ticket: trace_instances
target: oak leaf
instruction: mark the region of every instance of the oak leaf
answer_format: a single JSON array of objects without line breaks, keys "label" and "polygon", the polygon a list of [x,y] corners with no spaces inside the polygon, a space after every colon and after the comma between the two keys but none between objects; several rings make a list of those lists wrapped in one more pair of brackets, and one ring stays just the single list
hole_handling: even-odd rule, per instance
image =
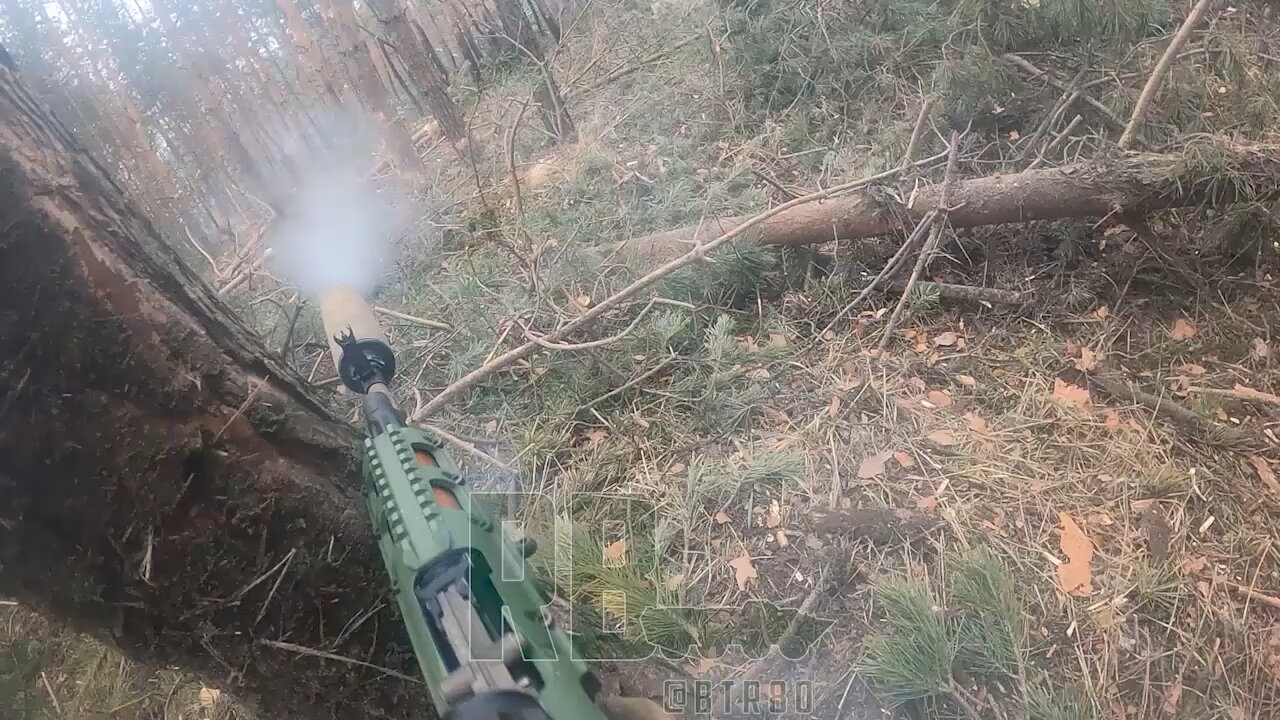
[{"label": "oak leaf", "polygon": [[879,476],[884,473],[885,466],[889,458],[893,456],[893,451],[886,450],[882,452],[867,456],[861,462],[858,469],[857,476],[860,479],[871,479]]},{"label": "oak leaf", "polygon": [[1174,323],[1169,334],[1171,339],[1178,341],[1183,341],[1188,340],[1196,335],[1198,331],[1195,325],[1183,318],[1178,318]]},{"label": "oak leaf", "polygon": [[1075,595],[1088,596],[1093,592],[1090,562],[1094,551],[1093,543],[1071,516],[1064,512],[1058,512],[1062,531],[1059,547],[1069,560],[1057,568],[1060,586],[1063,591]]},{"label": "oak leaf", "polygon": [[735,580],[739,590],[746,590],[747,581],[758,578],[758,574],[751,557],[749,553],[744,550],[742,555],[730,561],[729,565],[734,568],[735,574]]},{"label": "oak leaf", "polygon": [[1055,378],[1052,397],[1062,403],[1074,406],[1081,410],[1087,410],[1090,403],[1090,395],[1087,389],[1064,381],[1060,378]]}]

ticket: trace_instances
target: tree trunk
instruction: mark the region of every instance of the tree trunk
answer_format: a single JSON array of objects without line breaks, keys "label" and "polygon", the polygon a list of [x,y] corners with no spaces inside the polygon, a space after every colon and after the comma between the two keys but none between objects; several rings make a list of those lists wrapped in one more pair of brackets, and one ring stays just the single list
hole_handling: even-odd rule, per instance
[{"label": "tree trunk", "polygon": [[0,338],[10,350],[0,367],[0,590],[106,637],[145,662],[195,669],[216,686],[236,689],[261,703],[265,718],[429,717],[431,705],[421,689],[369,668],[282,650],[273,641],[405,670],[406,651],[397,622],[384,602],[386,583],[364,518],[359,509],[354,433],[305,392],[294,372],[273,359],[123,198],[120,190],[16,79],[12,67],[0,62],[0,308]]},{"label": "tree trunk", "polygon": [[[1223,204],[1275,194],[1280,173],[1280,148],[1266,145],[1233,145],[1214,149],[1225,154],[1220,171],[1201,169],[1177,156],[1129,153],[1123,157],[1046,169],[959,181],[950,191],[951,206],[947,221],[955,228],[1078,217],[1099,217],[1205,204]],[[903,218],[917,221],[937,206],[941,186],[934,185],[915,192],[910,205],[902,205],[879,193],[859,192],[801,205],[772,216],[756,227],[761,243],[798,245],[893,234],[901,230]],[[706,242],[746,220],[748,216],[730,217],[623,241],[622,246],[630,256],[670,257],[691,250],[695,242]],[[1234,182],[1246,183],[1254,197],[1235,191]]]},{"label": "tree trunk", "polygon": [[400,0],[371,0],[370,4],[398,55],[403,59],[405,66],[417,89],[421,91],[428,109],[439,125],[444,136],[454,141],[461,140],[466,132],[460,109],[447,92],[447,81],[437,70],[417,36],[407,16],[407,10]]}]

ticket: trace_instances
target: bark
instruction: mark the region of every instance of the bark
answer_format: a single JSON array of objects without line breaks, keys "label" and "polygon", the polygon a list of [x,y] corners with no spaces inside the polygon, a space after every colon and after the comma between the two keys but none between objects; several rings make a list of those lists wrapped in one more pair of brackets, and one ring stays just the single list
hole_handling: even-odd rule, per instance
[{"label": "bark", "polygon": [[146,662],[194,669],[215,685],[257,697],[267,718],[429,717],[431,705],[420,689],[364,667],[281,651],[267,641],[281,641],[406,671],[406,653],[394,617],[385,606],[357,627],[354,620],[383,604],[385,579],[357,499],[356,435],[305,392],[294,372],[275,361],[124,199],[120,190],[19,83],[11,67],[0,63],[0,308],[0,338],[9,348],[0,369],[0,590],[94,632]]},{"label": "bark", "polygon": [[[1175,207],[1224,204],[1247,199],[1232,190],[1236,181],[1243,181],[1255,195],[1274,194],[1280,182],[1280,147],[1264,145],[1233,145],[1214,148],[1224,154],[1221,168],[1206,169],[1184,161],[1180,156],[1130,153],[1116,158],[955,182],[949,224],[956,228],[1067,218],[1100,217],[1126,212],[1142,213]],[[861,192],[806,204],[775,215],[757,226],[761,243],[798,245],[893,234],[901,230],[904,218],[917,221],[937,206],[941,185],[935,185],[916,192],[909,206],[891,200],[885,192]],[[696,242],[706,242],[746,220],[745,216],[725,218],[623,241],[619,248],[630,256],[668,257],[691,250]]]},{"label": "bark", "polygon": [[447,81],[438,71],[416,34],[407,15],[407,10],[401,0],[371,0],[370,4],[396,52],[403,60],[416,88],[421,91],[428,109],[439,125],[444,136],[455,141],[463,139],[465,130],[461,111],[447,92]]}]

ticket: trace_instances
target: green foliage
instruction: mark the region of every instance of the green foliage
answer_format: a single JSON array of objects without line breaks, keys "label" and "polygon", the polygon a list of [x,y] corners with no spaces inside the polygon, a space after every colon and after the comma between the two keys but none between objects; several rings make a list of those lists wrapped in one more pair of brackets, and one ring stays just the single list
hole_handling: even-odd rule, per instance
[{"label": "green foliage", "polygon": [[892,700],[899,704],[927,699],[945,692],[952,684],[952,663],[958,649],[943,614],[924,583],[895,577],[877,584],[875,595],[885,614],[884,630],[869,638],[863,668],[867,678]]},{"label": "green foliage", "polygon": [[868,638],[862,668],[873,687],[897,704],[935,703],[942,700],[964,700],[965,692],[955,678],[978,679],[1004,691],[1010,682],[1021,687],[1027,717],[1037,720],[1094,720],[1099,716],[1096,706],[1085,696],[1042,673],[1027,668],[1028,641],[1024,617],[1025,608],[1007,568],[989,548],[977,546],[953,559],[946,589],[938,599],[927,582],[897,577],[877,583],[874,595],[884,617],[875,634]]},{"label": "green foliage", "polygon": [[1025,658],[1025,630],[1023,618],[1024,609],[1014,590],[1012,579],[1002,564],[988,548],[980,547],[958,558],[952,567],[949,594],[958,611],[956,630],[961,661],[974,672],[988,676],[1017,678]]}]

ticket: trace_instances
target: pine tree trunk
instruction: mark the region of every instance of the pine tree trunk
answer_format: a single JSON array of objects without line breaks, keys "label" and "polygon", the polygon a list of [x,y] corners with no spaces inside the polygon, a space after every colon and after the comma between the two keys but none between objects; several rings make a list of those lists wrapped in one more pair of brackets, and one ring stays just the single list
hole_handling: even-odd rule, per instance
[{"label": "pine tree trunk", "polygon": [[197,670],[214,686],[237,690],[261,702],[264,718],[430,718],[430,704],[419,685],[410,685],[369,668],[286,651],[277,642],[406,670],[398,623],[384,602],[386,582],[359,506],[353,432],[304,391],[296,374],[268,354],[126,201],[119,189],[19,82],[11,67],[0,61],[0,308],[0,339],[8,349],[0,369],[0,590],[111,640],[139,660]]},{"label": "pine tree trunk", "polygon": [[465,130],[461,111],[447,92],[447,80],[437,70],[417,36],[408,18],[406,9],[400,0],[371,0],[370,4],[396,52],[402,58],[415,87],[421,91],[428,109],[437,122],[444,136],[455,141],[463,139]]}]

